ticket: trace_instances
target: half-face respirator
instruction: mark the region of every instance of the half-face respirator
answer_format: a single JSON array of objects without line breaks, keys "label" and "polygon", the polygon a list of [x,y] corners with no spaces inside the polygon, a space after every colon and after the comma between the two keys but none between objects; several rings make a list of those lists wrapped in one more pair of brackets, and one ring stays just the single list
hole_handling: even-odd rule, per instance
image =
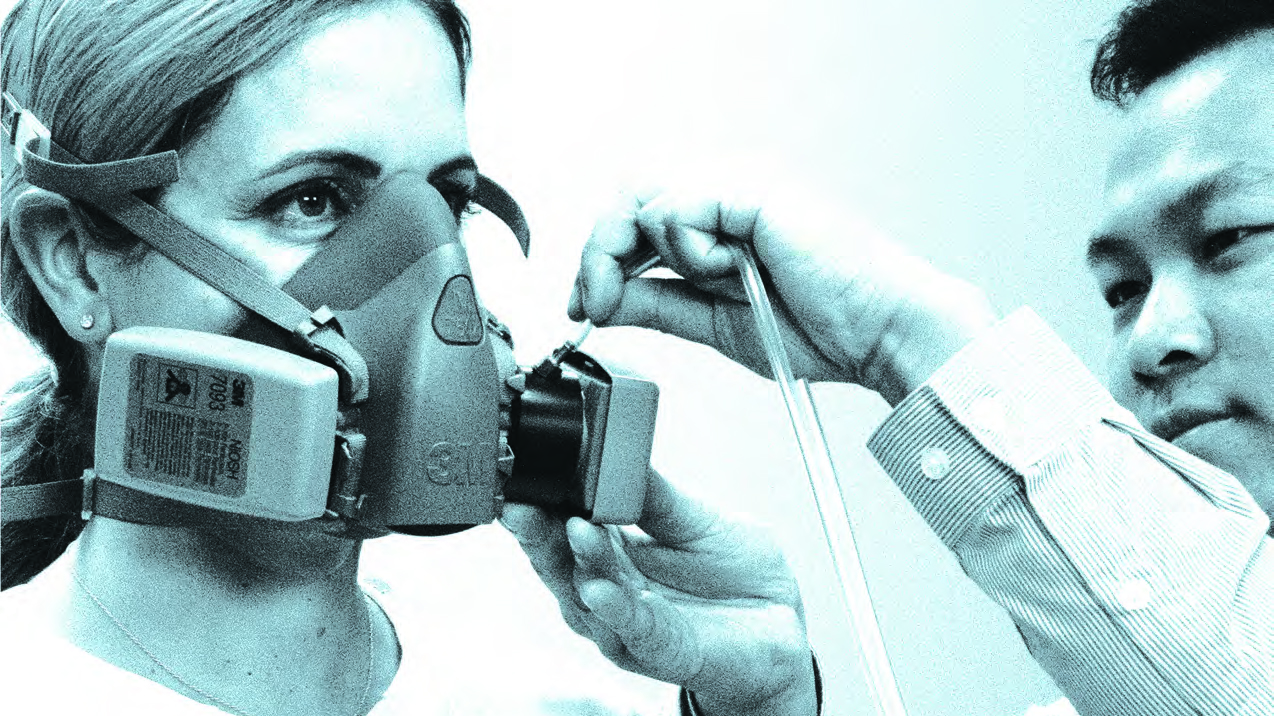
[{"label": "half-face respirator", "polygon": [[[48,131],[6,94],[3,126],[27,180],[34,186],[88,202],[139,236],[155,249],[246,308],[248,317],[229,337],[160,326],[119,330],[106,343],[99,385],[94,466],[82,480],[4,488],[4,521],[83,511],[145,524],[206,525],[252,517],[297,523],[333,534],[364,538],[389,531],[420,535],[443,534],[494,520],[507,499],[601,522],[631,524],[640,516],[658,399],[655,384],[613,372],[571,346],[531,370],[516,366],[509,331],[479,305],[454,211],[426,177],[406,171],[383,178],[281,289],[253,269],[133,194],[177,181],[177,155],[172,152],[88,166],[51,141]],[[521,210],[500,186],[480,176],[474,201],[506,222],[527,252],[530,239]]]}]

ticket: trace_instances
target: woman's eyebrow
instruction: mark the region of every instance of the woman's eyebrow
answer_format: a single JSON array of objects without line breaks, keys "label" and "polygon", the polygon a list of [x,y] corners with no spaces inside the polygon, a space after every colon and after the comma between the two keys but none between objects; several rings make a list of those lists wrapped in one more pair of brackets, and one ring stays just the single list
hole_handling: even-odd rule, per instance
[{"label": "woman's eyebrow", "polygon": [[476,162],[472,156],[468,155],[461,155],[445,162],[430,172],[429,177],[431,181],[443,176],[466,170],[478,173]]},{"label": "woman's eyebrow", "polygon": [[1274,170],[1269,166],[1245,160],[1236,162],[1228,167],[1224,173],[1218,177],[1215,188],[1218,195],[1235,194],[1247,191],[1254,191],[1264,193],[1274,189]]},{"label": "woman's eyebrow", "polygon": [[346,150],[321,149],[299,151],[288,154],[255,177],[256,182],[282,173],[296,167],[311,163],[320,163],[340,165],[352,173],[362,176],[373,177],[380,173],[381,167],[378,163],[365,157]]}]

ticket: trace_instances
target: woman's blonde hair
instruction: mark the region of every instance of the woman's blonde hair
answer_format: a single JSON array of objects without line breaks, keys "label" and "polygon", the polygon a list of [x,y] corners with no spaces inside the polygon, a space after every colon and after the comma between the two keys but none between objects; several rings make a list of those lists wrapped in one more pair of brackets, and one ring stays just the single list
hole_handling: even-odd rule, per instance
[{"label": "woman's blonde hair", "polygon": [[[105,162],[174,149],[194,140],[215,119],[238,78],[268,62],[297,39],[350,8],[388,0],[22,0],[5,19],[0,35],[3,47],[0,86],[51,130],[53,140],[86,162]],[[92,395],[86,395],[87,376],[81,347],[61,327],[17,257],[7,218],[0,222],[0,277],[4,315],[45,356],[46,368],[16,384],[2,399],[0,478],[6,486],[77,478],[92,462]],[[24,583],[57,558],[83,527],[78,517],[54,517],[3,526],[2,588]],[[466,19],[450,0],[397,0],[419,4],[433,15],[453,45],[463,84],[471,53]],[[100,249],[124,253],[145,245],[87,203],[71,202]],[[8,217],[16,197],[31,186],[7,159],[0,196],[0,216]]]}]

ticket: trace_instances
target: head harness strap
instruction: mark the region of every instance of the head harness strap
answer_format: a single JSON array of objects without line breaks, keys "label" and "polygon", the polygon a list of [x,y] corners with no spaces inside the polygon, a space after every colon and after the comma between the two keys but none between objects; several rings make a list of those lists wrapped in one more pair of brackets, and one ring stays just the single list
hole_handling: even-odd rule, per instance
[{"label": "head harness strap", "polygon": [[[167,185],[180,178],[176,152],[170,151],[130,160],[92,164],[86,164],[48,138],[48,131],[6,93],[4,103],[5,128],[26,179],[34,186],[91,203],[170,259],[253,312],[296,336],[307,349],[325,358],[340,373],[342,398],[354,404],[366,399],[368,388],[367,368],[362,356],[341,336],[340,327],[326,307],[309,310],[242,261],[134,195],[133,191]],[[43,131],[27,140],[25,127],[36,127]]]}]

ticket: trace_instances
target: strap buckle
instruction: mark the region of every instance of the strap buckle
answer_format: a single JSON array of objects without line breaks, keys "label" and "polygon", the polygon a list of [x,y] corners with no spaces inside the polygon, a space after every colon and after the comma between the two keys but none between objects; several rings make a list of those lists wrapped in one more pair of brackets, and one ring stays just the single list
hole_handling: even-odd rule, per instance
[{"label": "strap buckle", "polygon": [[[52,143],[50,130],[46,127],[30,112],[21,108],[7,93],[4,97],[4,115],[7,120],[3,125],[9,130],[10,141],[16,163],[24,165],[24,151],[30,151],[47,160],[50,156]],[[35,140],[33,147],[31,140]]]},{"label": "strap buckle", "polygon": [[96,497],[96,483],[97,477],[95,471],[91,468],[83,470],[82,479],[83,483],[81,505],[81,520],[88,521],[92,515]]},{"label": "strap buckle", "polygon": [[308,340],[316,332],[327,328],[331,328],[341,333],[338,320],[328,307],[324,305],[315,310],[293,330],[298,334]]},{"label": "strap buckle", "polygon": [[8,138],[10,144],[12,144],[14,137],[17,117],[22,112],[22,108],[11,94],[4,92],[0,98],[0,128]]},{"label": "strap buckle", "polygon": [[359,487],[366,446],[366,436],[361,432],[350,430],[337,432],[332,472],[332,486],[326,513],[328,517],[339,517],[357,521],[364,510],[367,495],[359,491]]}]

